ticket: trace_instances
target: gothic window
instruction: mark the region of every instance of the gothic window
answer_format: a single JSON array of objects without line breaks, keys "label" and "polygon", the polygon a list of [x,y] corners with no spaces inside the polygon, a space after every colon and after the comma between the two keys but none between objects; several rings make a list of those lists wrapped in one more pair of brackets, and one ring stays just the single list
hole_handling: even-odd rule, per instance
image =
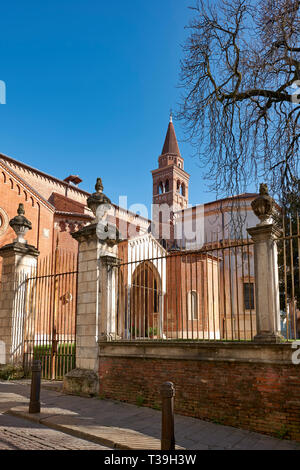
[{"label": "gothic window", "polygon": [[180,192],[180,187],[181,189],[180,182],[178,179],[177,184],[177,192],[181,193]]},{"label": "gothic window", "polygon": [[197,320],[198,318],[198,296],[196,291],[189,291],[187,297],[187,301],[188,319],[191,320]]},{"label": "gothic window", "polygon": [[181,188],[181,195],[185,197],[185,187],[184,183],[182,183]]},{"label": "gothic window", "polygon": [[159,184],[159,194],[163,194],[164,190],[162,182],[160,183]]},{"label": "gothic window", "polygon": [[169,180],[166,180],[165,187],[165,192],[169,192]]}]

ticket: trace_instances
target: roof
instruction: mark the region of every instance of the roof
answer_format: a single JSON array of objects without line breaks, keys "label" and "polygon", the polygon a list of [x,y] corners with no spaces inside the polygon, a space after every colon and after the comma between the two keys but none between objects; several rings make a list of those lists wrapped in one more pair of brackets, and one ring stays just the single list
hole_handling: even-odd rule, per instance
[{"label": "roof", "polygon": [[176,156],[181,156],[178,144],[174,127],[172,120],[170,120],[165,140],[162,152],[162,155],[169,154],[178,155]]},{"label": "roof", "polygon": [[202,206],[206,207],[212,205],[225,202],[228,201],[235,201],[248,199],[252,199],[258,196],[258,194],[256,193],[242,193],[242,194],[231,196],[217,200],[209,202],[202,204],[200,204],[176,211],[179,214],[190,210],[190,211],[197,207]]},{"label": "roof", "polygon": [[213,201],[206,203],[204,203],[205,206],[217,203],[224,202],[228,200],[232,200],[247,199],[254,198],[258,196],[258,194],[256,193],[242,193],[242,194],[231,196]]},{"label": "roof", "polygon": [[63,195],[53,192],[49,200],[53,205],[55,207],[56,211],[65,212],[71,212],[84,214],[85,212],[85,205],[81,203]]},{"label": "roof", "polygon": [[75,185],[81,184],[82,180],[78,175],[71,175],[64,179],[64,181],[68,183],[73,183]]}]

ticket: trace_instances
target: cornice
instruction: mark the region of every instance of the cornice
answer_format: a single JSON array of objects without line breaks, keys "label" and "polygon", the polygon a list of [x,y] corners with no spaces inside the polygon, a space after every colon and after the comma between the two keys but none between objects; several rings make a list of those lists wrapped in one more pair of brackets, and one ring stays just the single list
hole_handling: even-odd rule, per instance
[{"label": "cornice", "polygon": [[32,245],[30,245],[26,243],[12,242],[14,243],[8,244],[0,248],[0,256],[4,257],[5,256],[12,254],[10,253],[20,254],[24,256],[29,255],[36,258],[39,256],[40,252]]},{"label": "cornice", "polygon": [[168,171],[169,167],[171,172],[177,172],[182,175],[180,176],[187,178],[189,181],[190,177],[190,174],[189,174],[184,170],[175,165],[168,165],[168,166],[154,170],[151,171],[152,175],[155,175],[164,171]]}]

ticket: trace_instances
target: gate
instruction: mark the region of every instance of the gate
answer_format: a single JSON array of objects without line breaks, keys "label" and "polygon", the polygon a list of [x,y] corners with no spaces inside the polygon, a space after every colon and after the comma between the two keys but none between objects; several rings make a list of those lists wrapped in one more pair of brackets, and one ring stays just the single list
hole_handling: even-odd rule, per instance
[{"label": "gate", "polygon": [[58,380],[75,367],[76,304],[77,284],[77,258],[74,254],[63,251],[56,248],[55,253],[39,261],[37,268],[24,282],[24,308],[23,345],[24,349],[23,362],[25,374],[29,374],[33,360],[40,360],[42,364],[42,375],[44,379]]}]

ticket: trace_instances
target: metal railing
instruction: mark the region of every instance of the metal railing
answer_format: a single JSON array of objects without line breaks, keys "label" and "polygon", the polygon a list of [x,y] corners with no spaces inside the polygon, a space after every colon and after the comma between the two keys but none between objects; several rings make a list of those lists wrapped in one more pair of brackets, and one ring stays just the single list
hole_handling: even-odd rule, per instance
[{"label": "metal railing", "polygon": [[279,279],[280,301],[280,310],[282,329],[281,334],[288,340],[300,339],[300,273],[299,269],[300,251],[300,226],[299,213],[295,214],[284,214],[281,221],[282,236],[278,240],[278,263]]},{"label": "metal railing", "polygon": [[23,363],[25,373],[29,374],[34,360],[40,360],[42,365],[42,377],[48,379],[59,379],[75,367],[76,312],[77,294],[77,255],[62,250],[56,249],[55,253],[39,260],[37,267],[32,268],[31,273],[19,272],[14,278],[2,283],[1,288],[1,296],[5,297],[6,288],[11,292],[11,281],[14,285],[14,301],[12,317],[12,331],[11,360],[15,363]]},{"label": "metal railing", "polygon": [[231,340],[252,340],[256,333],[254,264],[253,253],[253,244],[250,239],[234,240],[233,239],[208,243],[201,250],[180,250],[149,257],[149,253],[153,254],[155,250],[153,246],[143,247],[143,252],[130,261],[121,262],[118,269],[117,297],[115,339],[132,340]]}]

